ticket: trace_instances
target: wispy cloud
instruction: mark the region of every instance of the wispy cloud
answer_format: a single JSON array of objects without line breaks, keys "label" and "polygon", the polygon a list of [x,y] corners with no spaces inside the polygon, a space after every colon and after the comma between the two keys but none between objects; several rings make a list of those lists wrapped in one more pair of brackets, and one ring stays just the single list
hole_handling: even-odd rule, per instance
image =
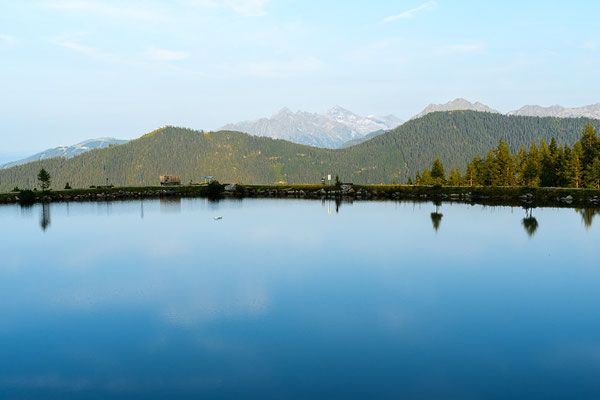
[{"label": "wispy cloud", "polygon": [[150,66],[159,63],[164,66],[182,71],[175,66],[167,63],[171,62],[183,60],[189,57],[188,52],[150,47],[141,52],[137,53],[137,57],[125,57],[120,55],[104,52],[92,47],[71,39],[72,40],[61,40],[52,42],[56,45],[73,51],[93,60],[106,63],[133,66]]},{"label": "wispy cloud", "polygon": [[182,51],[177,51],[165,49],[153,48],[148,48],[141,54],[146,58],[152,61],[178,61],[183,60],[189,57],[189,53]]},{"label": "wispy cloud", "polygon": [[165,19],[165,13],[146,4],[143,5],[138,3],[137,6],[129,6],[122,3],[111,3],[100,1],[68,0],[60,1],[48,1],[39,4],[45,7],[63,11],[85,13],[97,16],[116,18],[122,18],[155,22],[161,21]]},{"label": "wispy cloud", "polygon": [[248,17],[257,17],[266,15],[266,8],[271,0],[187,0],[188,4],[192,4],[198,7],[205,8],[224,8],[229,9],[240,15]]},{"label": "wispy cloud", "polygon": [[379,41],[372,44],[372,48],[383,49],[388,48],[397,43],[401,42],[405,39],[401,37],[391,37]]},{"label": "wispy cloud", "polygon": [[266,7],[270,0],[230,0],[226,2],[237,13],[241,15],[250,17],[255,16],[262,16],[266,15]]},{"label": "wispy cloud", "polygon": [[382,64],[389,63],[399,63],[407,56],[401,49],[401,44],[405,42],[404,37],[389,37],[363,45],[351,50],[347,55],[349,61],[353,62],[373,64],[374,63]]},{"label": "wispy cloud", "polygon": [[417,7],[394,15],[389,16],[383,19],[382,23],[387,23],[402,19],[409,19],[415,17],[418,13],[432,9],[437,6],[437,1],[429,1]]},{"label": "wispy cloud", "polygon": [[323,65],[322,61],[315,57],[307,57],[309,58],[296,59],[285,61],[270,61],[250,62],[244,63],[228,68],[230,73],[243,76],[251,76],[263,78],[289,78],[301,76],[312,73],[321,69]]},{"label": "wispy cloud", "polygon": [[8,46],[12,46],[16,44],[17,40],[15,37],[7,34],[0,34],[0,41]]},{"label": "wispy cloud", "polygon": [[479,51],[483,49],[483,45],[479,43],[473,43],[471,44],[454,44],[445,46],[439,49],[439,54],[456,54],[471,53]]},{"label": "wispy cloud", "polygon": [[589,40],[591,41],[588,41],[583,44],[583,48],[590,51],[595,52],[599,49],[599,46],[597,42],[593,41]]},{"label": "wispy cloud", "polygon": [[71,41],[58,41],[54,44],[72,50],[85,56],[92,59],[108,63],[119,64],[140,64],[135,62],[121,57],[117,55],[102,52],[92,47],[79,43]]},{"label": "wispy cloud", "polygon": [[498,65],[488,68],[488,72],[493,74],[511,72],[529,67],[532,65],[531,61],[525,56],[523,55],[513,61],[506,64]]}]

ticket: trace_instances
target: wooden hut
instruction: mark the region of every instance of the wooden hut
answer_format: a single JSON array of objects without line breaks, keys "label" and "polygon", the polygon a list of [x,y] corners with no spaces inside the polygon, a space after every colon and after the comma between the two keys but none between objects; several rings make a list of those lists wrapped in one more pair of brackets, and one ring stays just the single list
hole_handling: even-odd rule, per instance
[{"label": "wooden hut", "polygon": [[180,185],[181,183],[181,177],[178,175],[164,175],[160,176],[160,185],[163,186]]}]

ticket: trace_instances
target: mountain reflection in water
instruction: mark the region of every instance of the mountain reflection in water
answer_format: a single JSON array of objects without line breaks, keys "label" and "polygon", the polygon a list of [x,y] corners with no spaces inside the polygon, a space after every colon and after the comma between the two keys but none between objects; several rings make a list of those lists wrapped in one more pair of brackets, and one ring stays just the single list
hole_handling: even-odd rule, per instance
[{"label": "mountain reflection in water", "polygon": [[597,247],[600,227],[592,223],[598,210],[558,208],[523,208],[454,203],[280,199],[207,200],[190,198],[157,200],[36,204],[30,207],[0,206],[2,256],[0,274],[0,397],[12,399],[115,398],[263,398],[486,398],[598,398],[600,367],[596,355],[600,334],[600,271],[597,267]]}]

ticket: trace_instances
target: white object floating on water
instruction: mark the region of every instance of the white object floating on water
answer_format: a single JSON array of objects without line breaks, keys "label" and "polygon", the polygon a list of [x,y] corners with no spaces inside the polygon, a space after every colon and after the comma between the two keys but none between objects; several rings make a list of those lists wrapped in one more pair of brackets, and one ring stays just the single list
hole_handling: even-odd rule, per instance
[{"label": "white object floating on water", "polygon": [[224,217],[221,216],[217,216],[213,218],[216,220],[220,220]]}]

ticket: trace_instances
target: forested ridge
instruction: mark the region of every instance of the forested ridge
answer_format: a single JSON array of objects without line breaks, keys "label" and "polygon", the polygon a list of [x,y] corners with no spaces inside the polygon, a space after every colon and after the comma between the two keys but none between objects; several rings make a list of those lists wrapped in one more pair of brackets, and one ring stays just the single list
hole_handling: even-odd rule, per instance
[{"label": "forested ridge", "polygon": [[[557,142],[572,146],[578,139],[589,120],[583,118],[569,119],[506,116],[498,114],[467,111],[433,113],[408,122],[393,130],[350,148],[331,150],[312,147],[264,137],[257,137],[238,132],[224,131],[207,133],[184,128],[170,127],[162,128],[122,145],[91,151],[70,159],[56,158],[27,164],[0,171],[0,191],[8,191],[17,186],[21,188],[35,188],[37,183],[36,176],[42,167],[52,175],[52,188],[62,188],[68,182],[73,187],[88,187],[92,185],[138,186],[157,185],[159,175],[170,174],[181,175],[183,183],[200,182],[202,176],[214,176],[220,181],[252,184],[293,183],[314,183],[327,174],[339,175],[343,181],[370,184],[404,182],[430,164],[433,158],[438,157],[443,164],[463,171],[475,155],[484,155],[502,139],[512,153],[541,139],[550,141],[553,136]],[[591,125],[600,128],[600,121],[594,120]]]},{"label": "forested ridge", "polygon": [[[589,122],[582,131],[580,139],[572,147],[567,144],[560,146],[554,137],[547,143],[545,139],[540,139],[539,144],[533,141],[528,149],[523,145],[516,153],[511,153],[509,146],[501,138],[496,149],[490,149],[485,157],[475,156],[472,161],[468,163],[463,176],[457,168],[452,168],[447,177],[441,161],[437,158],[433,161],[431,169],[426,167],[422,173],[417,173],[414,183],[426,185],[437,184],[448,184],[452,186],[493,186],[562,187],[600,189],[600,139],[597,134],[596,128]],[[409,183],[414,182],[411,178]]]}]

